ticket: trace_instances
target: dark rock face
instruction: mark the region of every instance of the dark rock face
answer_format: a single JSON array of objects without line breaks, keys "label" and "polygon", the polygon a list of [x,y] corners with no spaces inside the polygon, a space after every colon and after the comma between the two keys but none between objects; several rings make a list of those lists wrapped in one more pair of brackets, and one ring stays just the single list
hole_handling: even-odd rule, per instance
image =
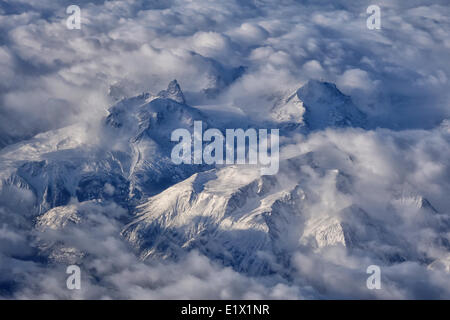
[{"label": "dark rock face", "polygon": [[76,192],[77,197],[80,202],[97,199],[106,200],[111,200],[125,207],[127,206],[129,187],[129,182],[123,177],[119,175],[107,173],[102,173],[104,174],[89,175],[82,178],[79,182]]},{"label": "dark rock face", "polygon": [[174,80],[169,83],[167,90],[163,90],[158,93],[158,96],[162,98],[171,99],[179,103],[184,104],[186,103],[184,95],[177,81],[178,80]]}]

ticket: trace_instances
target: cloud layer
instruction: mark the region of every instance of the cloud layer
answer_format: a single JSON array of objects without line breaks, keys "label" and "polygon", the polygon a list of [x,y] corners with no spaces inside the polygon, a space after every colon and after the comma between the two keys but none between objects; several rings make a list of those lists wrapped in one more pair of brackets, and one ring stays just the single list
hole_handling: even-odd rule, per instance
[{"label": "cloud layer", "polygon": [[[450,8],[446,1],[376,1],[381,8],[381,30],[368,30],[366,9],[372,1],[271,1],[262,0],[246,1],[143,1],[49,1],[2,0],[0,7],[0,148],[44,131],[77,122],[98,126],[108,106],[121,97],[149,91],[157,94],[172,78],[178,80],[190,105],[215,110],[238,110],[252,118],[264,118],[275,97],[295,89],[309,79],[322,79],[333,82],[369,115],[371,131],[353,130],[328,130],[305,137],[297,136],[283,152],[300,153],[313,151],[322,156],[324,167],[346,169],[355,172],[357,191],[345,197],[345,202],[357,204],[396,226],[405,240],[432,259],[442,259],[448,252],[427,242],[437,236],[425,224],[447,219],[450,205],[449,131],[443,120],[450,117],[450,63]],[[193,251],[179,262],[140,261],[119,235],[122,225],[122,209],[109,204],[71,202],[73,206],[85,214],[83,223],[65,230],[45,233],[47,244],[63,243],[62,248],[78,248],[87,254],[82,269],[82,290],[75,292],[66,289],[65,264],[47,264],[47,257],[37,256],[36,234],[30,234],[32,218],[28,211],[33,201],[31,191],[2,190],[0,212],[0,298],[180,298],[255,299],[347,297],[370,298],[450,298],[448,274],[438,270],[431,273],[417,261],[384,266],[385,290],[371,293],[364,287],[365,267],[372,262],[367,255],[350,255],[340,247],[325,249],[320,255],[299,251],[292,255],[294,280],[290,281],[276,277],[252,278],[220,265]],[[397,226],[384,204],[392,194],[424,195],[439,212],[439,216],[422,221],[420,216],[412,217],[408,204],[398,204],[396,216],[402,223]],[[329,187],[324,177],[310,180],[311,186],[323,189],[315,208],[338,205],[335,186]],[[82,30],[67,30],[65,9],[73,3],[81,7]],[[11,196],[22,199],[20,208],[4,205]],[[343,154],[356,158],[348,168]],[[349,284],[348,279],[359,279],[362,286]],[[438,235],[449,241],[449,229]]]},{"label": "cloud layer", "polygon": [[[428,127],[437,125],[441,119],[448,116],[448,83],[449,79],[448,52],[450,48],[450,12],[444,1],[425,1],[418,2],[380,1],[382,28],[377,31],[366,29],[368,0],[353,5],[341,0],[329,4],[323,1],[286,1],[281,2],[261,1],[236,2],[182,1],[80,1],[82,30],[67,30],[66,23],[65,3],[16,1],[3,1],[0,5],[1,22],[0,55],[1,59],[0,112],[2,132],[14,137],[26,135],[83,118],[91,118],[102,114],[109,103],[108,90],[111,85],[119,84],[125,94],[162,90],[172,78],[177,78],[185,91],[197,92],[210,87],[217,81],[218,64],[230,67],[247,66],[246,73],[213,102],[219,107],[234,106],[249,112],[267,108],[267,97],[281,91],[296,88],[310,78],[320,78],[337,83],[339,88],[354,97],[362,107],[372,114],[373,125],[396,128]],[[192,99],[191,104],[211,103]],[[14,119],[15,127],[9,123],[8,119]]]}]

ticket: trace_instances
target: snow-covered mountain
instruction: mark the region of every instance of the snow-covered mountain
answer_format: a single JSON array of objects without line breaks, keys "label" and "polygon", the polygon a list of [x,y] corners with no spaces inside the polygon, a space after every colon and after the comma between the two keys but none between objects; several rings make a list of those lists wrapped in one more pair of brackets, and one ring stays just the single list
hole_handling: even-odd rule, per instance
[{"label": "snow-covered mountain", "polygon": [[[192,130],[194,120],[200,120],[207,126],[214,126],[215,121],[208,118],[200,111],[188,105],[178,83],[174,79],[167,88],[155,95],[144,93],[135,97],[122,99],[110,108],[105,121],[96,133],[100,140],[96,143],[83,140],[84,128],[75,125],[37,135],[32,139],[10,146],[0,152],[0,160],[2,164],[2,190],[11,187],[30,190],[35,198],[35,211],[41,214],[54,207],[67,204],[72,196],[81,201],[96,199],[112,199],[125,207],[135,203],[143,197],[154,194],[200,170],[207,169],[202,166],[175,166],[170,159],[171,144],[169,138],[172,131],[178,128],[186,128]],[[278,105],[274,111],[279,122],[284,123],[305,124],[312,130],[328,125],[358,125],[362,123],[355,115],[361,115],[348,97],[343,95],[332,84],[310,81],[285,103]],[[317,116],[326,113],[320,125]],[[332,111],[321,109],[329,104]],[[302,106],[304,101],[312,108]]]},{"label": "snow-covered mountain", "polygon": [[300,127],[307,131],[324,129],[330,127],[364,127],[366,124],[366,115],[354,105],[350,97],[343,94],[334,84],[315,80],[311,80],[293,93],[286,96],[276,101],[271,111],[271,115],[274,121],[284,127]]},{"label": "snow-covered mountain", "polygon": [[[350,252],[369,252],[374,259],[390,264],[406,261],[421,261],[429,263],[433,260],[420,250],[404,235],[378,217],[376,211],[368,212],[354,204],[345,201],[341,204],[317,211],[312,210],[319,197],[319,201],[327,201],[326,196],[320,194],[309,186],[310,175],[317,175],[335,186],[336,196],[344,198],[346,194],[356,192],[351,185],[352,176],[338,170],[316,165],[320,160],[320,155],[310,153],[286,160],[280,166],[284,170],[277,176],[259,176],[258,171],[235,166],[198,173],[151,198],[137,208],[134,220],[124,228],[122,234],[137,250],[142,259],[155,258],[176,259],[189,250],[196,249],[223,264],[253,275],[264,275],[273,273],[284,274],[289,270],[291,257],[296,251],[319,252],[328,247],[343,246]],[[418,231],[425,226],[419,221],[433,221],[433,228],[442,230],[438,236],[426,235],[429,245],[445,250],[450,250],[448,244],[441,235],[450,230],[450,219],[446,215],[440,216],[427,200],[422,197],[393,197],[386,201],[386,207],[391,209],[394,216],[398,215],[397,228],[405,224],[415,224]],[[408,210],[410,216],[401,218],[401,213]],[[416,211],[417,220],[410,215]]]},{"label": "snow-covered mountain", "polygon": [[[283,153],[279,173],[273,176],[261,176],[259,168],[246,165],[215,166],[193,165],[175,165],[170,158],[171,147],[170,133],[179,128],[193,129],[194,121],[200,120],[208,127],[215,127],[217,122],[188,104],[178,82],[174,79],[166,89],[155,95],[148,93],[120,100],[112,106],[98,128],[75,125],[40,134],[29,140],[5,147],[0,152],[0,202],[5,209],[0,217],[0,223],[11,223],[34,237],[35,248],[40,256],[52,262],[83,264],[93,253],[87,254],[87,242],[76,240],[82,229],[87,236],[107,220],[118,239],[123,239],[142,261],[178,261],[194,249],[217,263],[250,276],[276,275],[288,281],[295,277],[294,257],[303,254],[319,256],[337,248],[353,255],[389,266],[409,262],[427,266],[431,270],[448,270],[450,219],[447,213],[439,212],[429,200],[401,179],[393,186],[373,186],[385,196],[374,205],[369,195],[359,196],[366,175],[377,175],[377,168],[369,164],[371,160],[334,146],[301,150],[301,146],[282,139],[282,147],[295,152]],[[310,81],[285,99],[279,100],[272,109],[270,121],[294,132],[314,135],[317,131],[330,127],[365,127],[366,116],[332,84]],[[27,213],[17,218],[17,210]],[[363,169],[360,163],[369,163]],[[91,139],[93,131],[97,138]]]},{"label": "snow-covered mountain", "polygon": [[[10,189],[29,190],[34,199],[31,211],[41,215],[52,208],[68,204],[72,196],[81,201],[97,199],[112,200],[125,207],[131,206],[143,196],[154,194],[202,169],[201,166],[178,166],[173,164],[170,158],[171,145],[170,134],[176,128],[193,128],[193,120],[202,120],[208,123],[201,112],[185,104],[182,92],[177,82],[173,80],[168,88],[157,95],[145,93],[138,96],[121,100],[109,109],[109,114],[99,128],[87,128],[75,125],[37,135],[33,138],[5,148],[0,152],[1,180],[1,193]],[[97,142],[87,138],[87,132],[97,136]]]}]

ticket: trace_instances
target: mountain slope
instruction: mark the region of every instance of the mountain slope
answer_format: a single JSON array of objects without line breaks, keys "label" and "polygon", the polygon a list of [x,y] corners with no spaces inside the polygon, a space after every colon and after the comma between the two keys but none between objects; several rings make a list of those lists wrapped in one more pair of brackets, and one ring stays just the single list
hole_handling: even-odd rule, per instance
[{"label": "mountain slope", "polygon": [[[259,176],[258,171],[243,167],[233,166],[195,174],[187,179],[150,198],[135,211],[136,218],[123,229],[122,234],[134,247],[142,259],[179,259],[187,252],[194,249],[226,266],[231,266],[238,271],[254,275],[265,275],[275,273],[288,277],[294,252],[321,252],[333,247],[343,247],[350,254],[368,256],[384,264],[393,264],[409,261],[424,263],[433,262],[420,247],[427,243],[439,250],[449,250],[440,236],[424,233],[419,240],[397,231],[413,223],[418,232],[426,227],[420,221],[434,221],[433,229],[442,228],[448,232],[450,227],[422,196],[414,199],[423,199],[412,203],[419,216],[413,221],[411,215],[403,218],[402,211],[411,211],[409,198],[393,196],[386,200],[386,209],[391,211],[397,222],[396,226],[387,225],[376,212],[371,212],[349,202],[347,195],[356,191],[352,185],[353,176],[336,169],[328,169],[319,154],[309,153],[288,160],[281,164],[282,171],[277,176]],[[310,186],[316,184],[319,191],[325,185],[335,191],[330,194],[322,194]],[[328,203],[328,207],[320,207],[316,203]]]}]

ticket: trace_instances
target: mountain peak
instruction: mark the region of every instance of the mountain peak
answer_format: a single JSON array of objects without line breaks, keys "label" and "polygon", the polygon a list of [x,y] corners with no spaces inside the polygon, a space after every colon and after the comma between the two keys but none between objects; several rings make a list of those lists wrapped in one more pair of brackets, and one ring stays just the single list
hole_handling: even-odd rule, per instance
[{"label": "mountain peak", "polygon": [[314,80],[310,80],[297,91],[297,97],[304,103],[306,111],[304,119],[310,130],[324,129],[328,127],[346,127],[350,126],[357,127],[364,127],[366,123],[366,115],[354,105],[351,98],[343,93],[332,83]]},{"label": "mountain peak", "polygon": [[333,83],[315,80],[310,80],[293,93],[277,101],[272,109],[272,117],[277,121],[287,127],[291,127],[295,128],[301,126],[306,130],[311,131],[324,129],[328,127],[364,127],[366,124],[366,116],[358,107],[354,105],[351,98],[340,91]]},{"label": "mountain peak", "polygon": [[169,84],[167,89],[163,90],[158,93],[158,96],[162,98],[166,98],[171,99],[179,103],[184,104],[186,103],[184,95],[176,79],[173,79]]},{"label": "mountain peak", "polygon": [[333,84],[333,83],[315,80],[309,80],[306,84],[301,87],[297,92],[298,97],[307,104],[311,102],[315,102],[320,99],[321,100],[335,100],[336,98],[343,99],[349,98],[345,95]]}]

